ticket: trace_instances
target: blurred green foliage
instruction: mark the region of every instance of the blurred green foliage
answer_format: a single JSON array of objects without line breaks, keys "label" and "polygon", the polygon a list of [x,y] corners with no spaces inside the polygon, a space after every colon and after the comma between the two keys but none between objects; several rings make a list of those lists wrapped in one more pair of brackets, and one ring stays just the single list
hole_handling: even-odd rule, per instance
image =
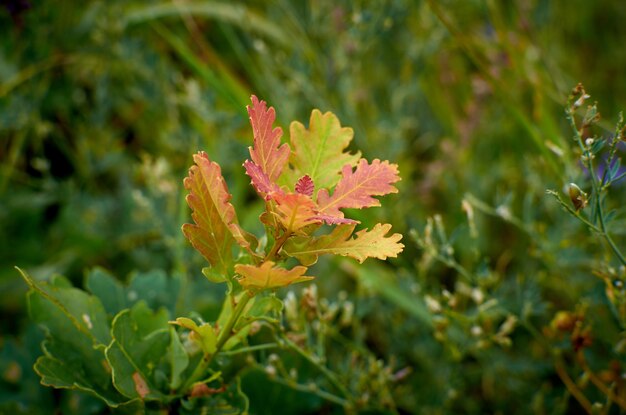
[{"label": "blurred green foliage", "polygon": [[[595,370],[616,393],[623,393],[624,331],[599,275],[619,275],[618,265],[604,244],[544,194],[546,189],[562,190],[570,181],[585,186],[587,175],[563,112],[566,98],[577,81],[583,82],[605,117],[590,134],[608,136],[626,102],[625,7],[618,1],[458,1],[259,1],[237,2],[189,1],[95,1],[33,2],[4,0],[0,6],[0,365],[0,412],[46,413],[53,404],[63,413],[103,413],[102,404],[87,396],[44,389],[32,370],[42,336],[25,314],[25,285],[12,266],[19,266],[41,281],[59,273],[81,286],[84,272],[100,265],[122,280],[134,272],[161,272],[184,280],[177,306],[215,318],[221,291],[201,278],[202,259],[189,248],[179,228],[189,217],[181,184],[194,152],[202,149],[221,164],[243,227],[252,232],[263,203],[256,199],[241,166],[251,142],[245,106],[253,93],[274,106],[284,128],[292,120],[307,120],[312,107],[336,113],[343,124],[355,128],[355,144],[366,158],[388,159],[401,165],[400,193],[387,199],[387,208],[354,213],[365,225],[384,219],[405,235],[405,254],[390,264],[321,261],[316,272],[320,295],[333,300],[344,290],[355,306],[353,326],[345,333],[357,347],[390,365],[397,376],[391,392],[395,410],[405,413],[578,413],[585,407],[563,380],[563,371],[601,411],[617,410],[589,377]],[[242,380],[254,413],[338,411],[322,399],[272,383],[254,366]],[[558,311],[568,311],[590,328],[594,343],[584,351],[591,370],[585,369],[567,340],[550,337],[550,324]],[[617,211],[611,227],[619,246],[623,245],[625,191],[618,181],[608,204]],[[328,361],[341,367],[341,356],[330,356]]]}]

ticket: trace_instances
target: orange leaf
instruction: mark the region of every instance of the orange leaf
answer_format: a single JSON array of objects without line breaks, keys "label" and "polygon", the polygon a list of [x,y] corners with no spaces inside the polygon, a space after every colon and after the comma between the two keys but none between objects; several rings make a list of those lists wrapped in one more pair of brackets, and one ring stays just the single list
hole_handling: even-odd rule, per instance
[{"label": "orange leaf", "polygon": [[308,196],[312,196],[314,191],[314,183],[312,179],[308,175],[304,175],[296,182],[295,189],[297,193],[303,194]]},{"label": "orange leaf", "polygon": [[342,176],[331,197],[326,189],[321,189],[318,193],[318,205],[320,214],[343,218],[343,213],[338,209],[345,208],[360,208],[380,206],[380,202],[372,197],[394,193],[398,191],[392,184],[400,180],[397,169],[397,165],[375,159],[369,165],[366,159],[361,159],[353,172],[351,165],[344,165],[342,172]]},{"label": "orange leaf", "polygon": [[189,175],[184,181],[184,186],[189,192],[186,198],[187,203],[193,211],[192,216],[195,224],[184,224],[182,229],[184,234],[191,243],[207,260],[210,264],[221,272],[224,272],[232,261],[231,249],[233,241],[248,249],[255,238],[243,230],[238,224],[235,210],[229,201],[231,197],[221,173],[220,167],[217,163],[210,161],[206,153],[200,152],[193,157],[196,164],[190,168]]},{"label": "orange leaf", "polygon": [[254,146],[249,149],[252,160],[267,176],[271,182],[276,182],[289,158],[290,152],[290,147],[286,144],[280,145],[280,141],[282,134],[282,130],[280,127],[272,128],[272,125],[275,120],[275,111],[273,107],[267,109],[265,101],[259,101],[255,95],[251,96],[252,106],[248,106],[247,108],[253,132],[254,142]]},{"label": "orange leaf", "polygon": [[317,216],[315,203],[306,195],[298,193],[279,193],[272,196],[276,203],[276,211],[279,220],[288,233],[294,232],[297,233],[302,232],[302,228],[315,223],[321,223],[321,221]]},{"label": "orange leaf", "polygon": [[303,266],[297,266],[290,270],[275,266],[275,262],[267,261],[259,266],[239,264],[235,265],[235,272],[241,276],[238,281],[244,288],[258,290],[280,288],[288,285],[313,279],[315,277],[302,275],[306,272],[307,268]]}]

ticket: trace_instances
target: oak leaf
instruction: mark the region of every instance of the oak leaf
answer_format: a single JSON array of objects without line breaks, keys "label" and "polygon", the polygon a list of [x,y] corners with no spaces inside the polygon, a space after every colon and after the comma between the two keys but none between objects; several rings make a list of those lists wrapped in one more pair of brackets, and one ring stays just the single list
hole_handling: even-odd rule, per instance
[{"label": "oak leaf", "polygon": [[361,263],[370,257],[384,260],[390,257],[396,257],[403,250],[404,245],[399,242],[403,235],[396,233],[386,237],[391,228],[391,224],[377,224],[370,230],[363,229],[355,234],[354,238],[350,238],[356,225],[339,225],[329,234],[315,238],[303,237],[294,237],[287,241],[283,248],[283,252],[290,256],[298,259],[303,265],[310,266],[316,262],[319,255],[328,254],[333,254],[352,257],[356,259]]},{"label": "oak leaf", "polygon": [[397,165],[375,159],[369,165],[366,159],[361,159],[354,172],[350,164],[343,166],[341,179],[330,196],[328,190],[322,188],[318,193],[317,201],[320,214],[336,217],[343,218],[343,213],[338,209],[347,208],[360,208],[380,206],[379,200],[373,197],[399,192],[392,184],[400,180],[398,173]]},{"label": "oak leaf", "polygon": [[303,275],[306,272],[307,268],[303,266],[297,266],[290,270],[285,269],[281,267],[277,267],[273,261],[266,261],[258,266],[253,265],[239,264],[235,265],[235,272],[240,275],[239,282],[245,289],[259,290],[280,288],[288,285],[313,279],[315,277]]},{"label": "oak leaf", "polygon": [[200,152],[192,156],[196,164],[189,169],[189,176],[184,179],[184,187],[190,192],[185,199],[192,210],[192,218],[196,224],[184,224],[182,228],[184,234],[191,243],[207,260],[218,272],[225,272],[232,261],[232,245],[234,241],[248,250],[255,242],[255,238],[246,232],[239,226],[234,208],[230,202],[231,197],[221,173],[221,169],[219,165],[209,159],[206,153]]},{"label": "oak leaf", "polygon": [[199,325],[194,321],[188,318],[182,317],[168,323],[178,325],[191,331],[189,338],[197,343],[205,354],[212,354],[216,352],[217,336],[214,328],[208,323],[204,323]]},{"label": "oak leaf", "polygon": [[247,106],[248,113],[253,131],[254,145],[249,149],[252,160],[268,177],[271,182],[276,182],[289,158],[290,153],[290,149],[288,144],[279,145],[283,130],[279,127],[273,128],[273,124],[275,120],[275,111],[273,107],[267,108],[265,101],[259,101],[255,95],[251,96],[252,106]]},{"label": "oak leaf", "polygon": [[352,154],[345,151],[353,137],[353,129],[346,127],[341,127],[339,120],[332,112],[322,113],[316,109],[311,114],[308,129],[301,123],[295,121],[290,124],[290,140],[293,150],[290,159],[290,163],[294,169],[291,175],[292,184],[298,177],[308,174],[318,189],[325,188],[329,189],[336,185],[340,178],[340,173],[345,165],[355,166],[360,158],[360,153]]},{"label": "oak leaf", "polygon": [[321,223],[321,219],[317,217],[316,205],[311,198],[303,194],[297,193],[278,193],[273,196],[273,199],[276,203],[276,213],[279,220],[286,232],[300,234],[305,234],[301,231],[307,226],[317,223]]},{"label": "oak leaf", "polygon": [[310,176],[304,175],[296,181],[295,188],[296,192],[310,197],[313,195],[314,189],[314,183]]},{"label": "oak leaf", "polygon": [[315,218],[318,219],[329,225],[348,224],[357,224],[361,222],[359,221],[343,217],[330,215],[326,214],[322,214],[318,213]]},{"label": "oak leaf", "polygon": [[269,176],[255,163],[247,159],[243,164],[247,174],[251,179],[251,183],[260,196],[267,200],[271,198],[270,194],[282,192],[278,185],[270,180]]}]

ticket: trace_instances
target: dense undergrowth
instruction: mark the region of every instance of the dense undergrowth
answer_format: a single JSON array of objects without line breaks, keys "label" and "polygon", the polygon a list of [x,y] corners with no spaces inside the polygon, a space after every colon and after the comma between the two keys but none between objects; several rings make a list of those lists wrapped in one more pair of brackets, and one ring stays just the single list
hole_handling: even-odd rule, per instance
[{"label": "dense undergrowth", "polygon": [[[310,269],[316,280],[277,290],[284,307],[268,305],[277,321],[260,322],[241,344],[218,355],[219,374],[199,398],[146,403],[148,410],[177,412],[207,410],[226,413],[342,413],[349,410],[379,413],[617,413],[626,410],[624,378],[626,313],[623,204],[626,200],[621,165],[624,129],[619,112],[626,107],[626,54],[622,45],[626,8],[616,1],[488,1],[290,2],[235,2],[47,2],[3,1],[0,6],[0,413],[109,413],[104,400],[76,390],[45,388],[32,367],[43,352],[41,345],[51,328],[44,305],[32,295],[28,316],[27,287],[14,265],[29,273],[34,284],[47,284],[60,292],[74,285],[102,298],[106,320],[127,307],[146,317],[150,308],[159,324],[186,315],[205,322],[218,320],[227,287],[207,280],[201,272],[207,261],[192,248],[179,228],[191,220],[183,180],[198,150],[219,162],[242,228],[261,239],[266,227],[258,219],[267,202],[257,196],[241,166],[253,141],[245,108],[254,93],[274,107],[288,143],[290,121],[299,119],[306,127],[312,110],[330,111],[355,132],[349,151],[399,164],[398,193],[385,197],[382,208],[348,211],[362,229],[384,222],[403,235],[404,253],[387,261],[322,258]],[[140,412],[144,406],[137,401],[115,412]]]}]

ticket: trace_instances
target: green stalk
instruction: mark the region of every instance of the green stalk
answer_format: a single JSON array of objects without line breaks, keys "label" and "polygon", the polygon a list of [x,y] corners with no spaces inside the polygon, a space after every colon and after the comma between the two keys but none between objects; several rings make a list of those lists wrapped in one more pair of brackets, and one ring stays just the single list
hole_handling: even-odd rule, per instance
[{"label": "green stalk", "polygon": [[264,350],[268,350],[278,348],[280,345],[277,343],[267,343],[263,344],[238,348],[235,350],[222,352],[222,356],[230,356],[257,351]]},{"label": "green stalk", "polygon": [[285,336],[281,336],[281,338],[285,343],[288,347],[297,353],[306,360],[317,368],[328,380],[346,399],[350,400],[350,393],[345,387],[337,378],[334,373],[329,370],[316,359]]},{"label": "green stalk", "polygon": [[[193,384],[201,379],[214,358],[220,351],[225,344],[231,337],[232,331],[248,303],[254,296],[253,292],[246,290],[243,294],[229,318],[224,326],[221,330],[217,340],[215,352],[213,354],[205,353],[191,375],[181,389],[186,392]],[[232,294],[228,300],[229,301],[234,300],[234,296]]]},{"label": "green stalk", "polygon": [[606,241],[622,265],[626,265],[626,259],[621,252],[606,229],[600,194],[600,189],[597,178],[595,173],[592,159],[592,155],[588,149],[586,149],[583,142],[581,130],[576,125],[573,112],[571,108],[567,108],[568,119],[572,127],[575,132],[576,138],[583,155],[587,154],[585,164],[591,177],[592,188],[595,199],[595,208],[598,219],[599,227],[601,231],[600,233]]},{"label": "green stalk", "polygon": [[216,351],[214,355],[218,353],[231,336],[233,328],[239,319],[248,302],[253,298],[254,294],[250,291],[246,289],[243,294],[232,313],[230,317],[224,326],[220,331],[217,342],[216,347]]},{"label": "green stalk", "polygon": [[314,394],[315,395],[330,402],[332,402],[345,408],[351,407],[348,401],[333,394],[318,388],[319,387],[314,387],[314,388],[310,385],[304,385],[291,380],[287,380],[277,376],[273,377],[269,377],[272,381],[285,386],[301,392]]}]

